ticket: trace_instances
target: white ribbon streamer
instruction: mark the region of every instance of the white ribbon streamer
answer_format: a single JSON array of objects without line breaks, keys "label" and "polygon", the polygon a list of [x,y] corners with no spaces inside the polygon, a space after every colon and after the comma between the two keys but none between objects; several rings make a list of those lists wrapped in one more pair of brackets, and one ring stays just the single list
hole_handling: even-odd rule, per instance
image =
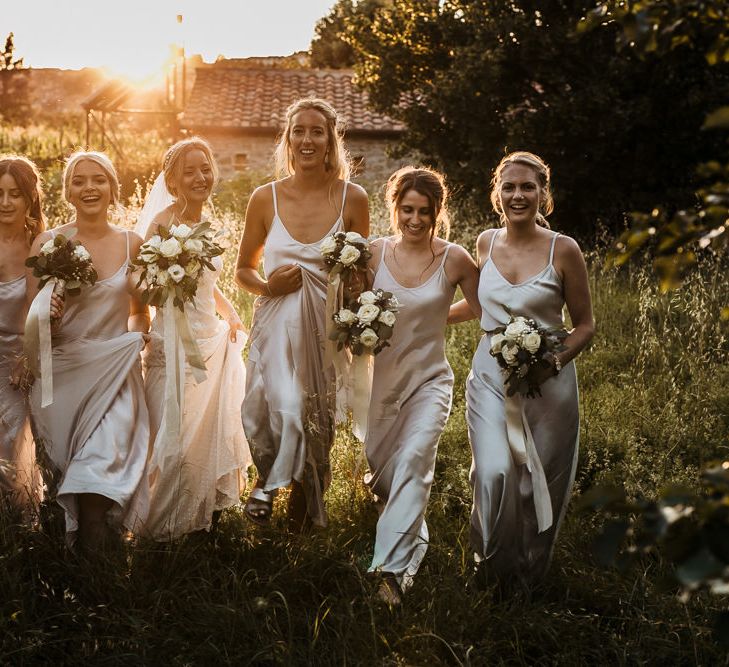
[{"label": "white ribbon streamer", "polygon": [[521,465],[525,464],[531,475],[534,502],[539,534],[550,528],[553,522],[553,516],[551,498],[545,475],[526,416],[522,397],[518,394],[511,396],[505,396],[505,403],[508,441],[512,455],[516,464]]}]

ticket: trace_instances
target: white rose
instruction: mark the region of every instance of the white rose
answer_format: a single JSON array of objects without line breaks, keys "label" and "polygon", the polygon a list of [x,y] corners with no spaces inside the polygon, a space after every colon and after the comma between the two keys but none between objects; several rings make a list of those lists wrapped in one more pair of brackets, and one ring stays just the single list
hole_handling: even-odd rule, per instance
[{"label": "white rose", "polygon": [[52,238],[47,241],[41,246],[40,251],[43,254],[50,254],[55,247],[54,238]]},{"label": "white rose", "polygon": [[357,232],[350,231],[346,233],[345,238],[347,242],[365,241],[364,237]]},{"label": "white rose", "polygon": [[524,347],[528,352],[532,353],[536,353],[539,348],[541,344],[541,337],[539,333],[532,331],[523,336],[522,342]]},{"label": "white rose", "polygon": [[375,304],[377,300],[377,296],[371,291],[365,291],[360,294],[359,299],[359,303],[363,305],[368,305]]},{"label": "white rose", "polygon": [[176,238],[181,239],[186,239],[192,234],[193,230],[187,225],[183,223],[183,224],[173,226],[170,230],[171,234]]},{"label": "white rose", "polygon": [[391,327],[395,324],[396,318],[395,314],[390,311],[386,310],[382,311],[378,319],[381,322],[387,326]]},{"label": "white rose", "polygon": [[158,270],[158,266],[155,264],[149,264],[146,269],[146,276],[148,282],[154,282],[154,280],[158,275],[159,271]]},{"label": "white rose", "polygon": [[159,252],[164,256],[169,258],[176,256],[182,252],[182,248],[179,242],[176,238],[172,237],[162,242],[159,248]]},{"label": "white rose", "polygon": [[353,246],[348,245],[344,247],[340,255],[339,261],[346,266],[354,264],[359,258],[361,253],[358,249]]},{"label": "white rose", "polygon": [[355,313],[348,309],[341,309],[338,313],[338,318],[340,322],[344,324],[349,325],[355,322],[356,318]]},{"label": "white rose", "polygon": [[189,239],[184,242],[184,246],[185,250],[194,253],[201,254],[204,248],[202,240],[198,239]]},{"label": "white rose", "polygon": [[161,246],[162,240],[159,235],[155,234],[148,240],[142,245],[156,250]]},{"label": "white rose", "polygon": [[327,236],[320,245],[320,252],[323,254],[330,254],[336,250],[337,244],[336,239],[332,236]]},{"label": "white rose", "polygon": [[395,295],[394,295],[389,298],[389,306],[392,308],[398,308],[402,306],[402,304],[400,303]]},{"label": "white rose", "polygon": [[74,248],[73,255],[78,259],[84,261],[89,260],[91,257],[89,253],[84,246],[78,245]]},{"label": "white rose", "polygon": [[179,283],[185,276],[185,271],[179,264],[174,264],[167,269],[168,273],[170,277],[174,282]]},{"label": "white rose", "polygon": [[513,340],[517,338],[522,334],[530,330],[528,326],[522,319],[520,320],[516,319],[507,326],[505,332],[506,337]]},{"label": "white rose", "polygon": [[364,324],[368,324],[374,321],[378,316],[380,312],[380,308],[373,304],[367,304],[360,307],[357,313],[357,317],[359,321]]},{"label": "white rose", "polygon": [[196,276],[201,267],[200,263],[196,260],[191,260],[185,268],[185,273],[189,276],[193,277]]},{"label": "white rose", "polygon": [[491,351],[497,353],[501,351],[504,342],[507,338],[502,334],[497,332],[491,339]]},{"label": "white rose", "polygon": [[372,348],[376,345],[379,339],[376,333],[370,328],[366,328],[360,335],[360,341],[365,347]]},{"label": "white rose", "polygon": [[517,346],[503,345],[501,349],[501,353],[504,359],[508,365],[514,365],[516,361],[518,350]]},{"label": "white rose", "polygon": [[167,269],[159,269],[157,273],[156,280],[157,284],[163,286],[167,284],[169,280],[169,275]]}]

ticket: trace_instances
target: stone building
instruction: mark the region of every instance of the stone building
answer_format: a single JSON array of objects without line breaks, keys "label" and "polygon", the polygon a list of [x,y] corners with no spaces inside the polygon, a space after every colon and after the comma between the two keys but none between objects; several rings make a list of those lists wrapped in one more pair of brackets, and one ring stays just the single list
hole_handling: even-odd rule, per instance
[{"label": "stone building", "polygon": [[368,107],[366,94],[353,85],[353,71],[303,68],[284,68],[243,60],[239,64],[228,61],[196,69],[193,88],[181,119],[181,126],[189,133],[201,135],[211,143],[220,166],[222,177],[228,177],[248,169],[270,174],[273,169],[272,155],[276,140],[283,126],[287,107],[297,99],[309,96],[321,97],[332,104],[345,121],[345,143],[357,167],[356,176],[359,183],[382,184],[392,171],[401,166],[401,162],[387,157],[386,147],[398,138],[403,129],[402,125],[386,116],[373,111]]}]

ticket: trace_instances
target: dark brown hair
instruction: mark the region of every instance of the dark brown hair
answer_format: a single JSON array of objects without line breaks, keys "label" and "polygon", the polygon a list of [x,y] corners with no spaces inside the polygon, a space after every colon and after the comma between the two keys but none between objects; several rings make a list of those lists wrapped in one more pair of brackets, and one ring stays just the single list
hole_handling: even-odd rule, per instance
[{"label": "dark brown hair", "polygon": [[431,237],[438,236],[447,240],[450,230],[450,221],[446,206],[448,191],[442,175],[434,170],[423,167],[406,166],[393,173],[388,180],[386,191],[386,200],[390,213],[393,230],[397,230],[397,209],[405,194],[410,190],[414,190],[427,198],[433,211],[433,222],[431,230]]},{"label": "dark brown hair", "polygon": [[22,193],[28,207],[26,226],[31,241],[45,229],[45,220],[42,210],[42,203],[43,195],[41,187],[41,176],[35,164],[26,157],[12,154],[0,155],[0,176],[7,174],[11,176]]}]

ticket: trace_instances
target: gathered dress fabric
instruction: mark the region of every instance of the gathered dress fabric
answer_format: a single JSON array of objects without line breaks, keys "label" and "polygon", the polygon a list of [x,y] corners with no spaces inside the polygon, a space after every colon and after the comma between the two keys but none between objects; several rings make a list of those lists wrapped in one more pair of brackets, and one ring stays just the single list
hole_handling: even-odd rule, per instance
[{"label": "gathered dress fabric", "polygon": [[[485,560],[486,572],[500,578],[516,577],[528,583],[544,574],[548,566],[556,536],[571,493],[577,460],[579,431],[578,389],[574,362],[566,363],[557,376],[547,379],[541,386],[542,395],[534,398],[522,398],[525,415],[546,480],[553,517],[551,526],[540,533],[537,524],[532,473],[536,466],[527,464],[517,465],[512,457],[507,431],[504,373],[490,352],[491,335],[485,332],[479,343],[466,387],[467,409],[466,416],[473,458],[470,476],[474,496],[471,518],[471,540],[477,561]],[[548,327],[563,326],[564,295],[562,282],[553,265],[554,249],[558,234],[553,235],[547,265],[542,271],[519,284],[512,284],[502,276],[492,258],[493,243],[498,231],[492,234],[488,256],[481,270],[478,293],[482,311],[481,328],[487,332],[508,322],[507,306],[515,316],[522,315]]]},{"label": "gathered dress fabric", "polygon": [[26,282],[23,276],[13,280],[0,283],[0,493],[9,496],[13,505],[24,508],[30,508],[36,505],[42,496],[42,479],[35,462],[35,446],[31,435],[26,397],[23,393],[10,384],[11,375],[23,352],[23,337],[25,318]]},{"label": "gathered dress fabric", "polygon": [[445,355],[445,328],[455,289],[448,280],[444,268],[450,245],[445,250],[438,269],[418,287],[408,288],[399,285],[384,260],[387,243],[386,239],[372,287],[393,293],[401,305],[390,342],[375,358],[372,392],[365,449],[370,470],[367,481],[378,500],[379,515],[373,559],[370,570],[393,573],[404,590],[410,585],[427,550],[429,535],[425,519],[425,513],[433,480],[438,443],[450,411],[452,399],[453,373]]},{"label": "gathered dress fabric", "polygon": [[[275,183],[271,183],[274,215],[264,246],[264,271],[267,278],[279,267],[296,263],[302,271],[302,286],[298,291],[281,296],[260,296],[256,299],[248,353],[246,393],[242,409],[242,420],[257,470],[266,491],[288,486],[295,480],[303,485],[308,515],[316,525],[325,526],[328,521],[323,497],[330,481],[330,452],[335,432],[335,375],[333,365],[325,367],[327,271],[319,247],[323,239],[309,244],[298,242],[289,233],[279,215]],[[327,235],[342,229],[344,207],[348,184],[345,182],[340,215]]]},{"label": "gathered dress fabric", "polygon": [[82,288],[79,296],[65,295],[65,308],[59,332],[53,338],[53,403],[41,408],[41,382],[36,380],[30,395],[31,414],[37,438],[44,447],[57,476],[56,499],[65,510],[67,531],[70,542],[78,528],[78,494],[97,494],[112,500],[114,504],[107,515],[108,522],[131,528],[146,515],[148,508],[148,487],[146,471],[149,437],[148,412],[144,397],[140,357],[145,342],[141,333],[128,331],[130,296],[127,290],[127,267],[129,260],[129,241],[127,232],[127,259],[112,276]]},{"label": "gathered dress fabric", "polygon": [[166,334],[162,310],[158,309],[151,328],[152,338],[144,357],[146,397],[149,410],[152,447],[149,469],[150,481],[150,511],[142,533],[159,541],[171,540],[194,531],[211,529],[213,512],[237,505],[246,482],[246,470],[252,461],[241,423],[240,412],[245,383],[245,372],[242,357],[246,336],[239,330],[235,342],[230,340],[230,326],[216,315],[214,288],[223,266],[222,257],[214,257],[214,270],[205,270],[200,279],[194,299],[184,304],[184,311],[206,367],[206,380],[197,383],[185,358],[182,346],[178,347],[177,368],[182,379],[181,420],[178,441],[165,445],[165,390],[166,380],[164,339]]}]

